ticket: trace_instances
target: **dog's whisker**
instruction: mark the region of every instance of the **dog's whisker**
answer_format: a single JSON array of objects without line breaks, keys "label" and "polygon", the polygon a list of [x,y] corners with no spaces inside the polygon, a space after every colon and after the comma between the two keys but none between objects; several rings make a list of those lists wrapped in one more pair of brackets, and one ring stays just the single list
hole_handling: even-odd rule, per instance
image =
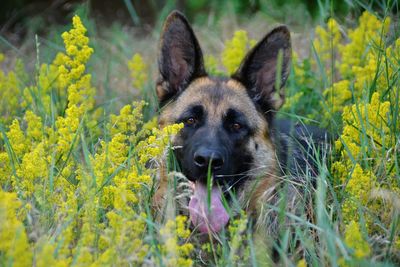
[{"label": "dog's whisker", "polygon": [[233,177],[244,175],[251,174],[252,172],[262,170],[268,168],[268,166],[259,166],[259,167],[248,170],[240,173],[234,174],[225,174],[215,175],[216,178]]}]

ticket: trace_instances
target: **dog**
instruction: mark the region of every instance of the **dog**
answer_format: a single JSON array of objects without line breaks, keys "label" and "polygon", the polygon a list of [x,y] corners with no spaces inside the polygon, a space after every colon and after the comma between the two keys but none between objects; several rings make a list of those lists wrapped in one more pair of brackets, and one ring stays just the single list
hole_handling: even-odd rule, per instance
[{"label": "dog", "polygon": [[[306,199],[306,187],[314,183],[318,173],[318,168],[315,162],[315,152],[326,140],[326,132],[317,128],[287,121],[277,121],[274,116],[284,102],[284,86],[290,72],[291,50],[290,32],[286,26],[278,26],[271,31],[254,46],[245,57],[236,72],[230,77],[211,77],[206,72],[201,48],[192,28],[183,14],[175,10],[167,17],[162,31],[159,52],[159,78],[156,89],[160,107],[159,126],[162,128],[169,124],[183,123],[184,127],[172,140],[173,152],[183,174],[193,185],[192,191],[184,204],[193,228],[202,233],[217,233],[224,229],[233,215],[231,211],[235,205],[246,211],[256,229],[266,229],[267,234],[276,236],[280,226],[278,212],[275,208],[285,198],[286,212],[312,217],[312,208],[311,201],[299,201]],[[160,212],[166,204],[166,196],[171,192],[168,186],[171,182],[164,165],[161,169],[160,180],[153,199],[154,208]],[[283,181],[289,181],[288,186],[282,186]]]}]

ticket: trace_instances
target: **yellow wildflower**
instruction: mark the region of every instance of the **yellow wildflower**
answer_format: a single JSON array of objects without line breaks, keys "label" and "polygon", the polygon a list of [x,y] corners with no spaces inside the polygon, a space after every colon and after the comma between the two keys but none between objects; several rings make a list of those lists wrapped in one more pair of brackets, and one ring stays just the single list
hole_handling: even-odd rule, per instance
[{"label": "yellow wildflower", "polygon": [[45,149],[43,143],[39,143],[31,152],[24,154],[21,164],[18,166],[17,171],[18,178],[15,179],[15,183],[20,187],[27,196],[29,196],[34,193],[34,185],[35,179],[39,178],[43,178],[47,177],[48,169],[45,155],[46,155]]},{"label": "yellow wildflower", "polygon": [[320,26],[317,26],[315,31],[316,33],[316,37],[314,40],[313,44],[318,55],[321,61],[326,64],[329,65],[331,61],[336,59],[337,49],[336,49],[339,44],[341,40],[341,35],[339,25],[335,19],[331,18],[327,21],[326,29]]},{"label": "yellow wildflower", "polygon": [[1,152],[0,150],[0,184],[4,185],[9,184],[12,170],[11,163],[7,152]]},{"label": "yellow wildflower", "polygon": [[42,242],[45,244],[42,244],[39,251],[36,256],[36,262],[35,262],[37,267],[46,267],[50,266],[63,267],[67,267],[70,265],[70,261],[69,261],[65,259],[57,259],[54,255],[57,250],[57,244],[53,243],[46,243]]},{"label": "yellow wildflower", "polygon": [[26,121],[28,125],[27,130],[27,138],[31,141],[41,141],[43,137],[43,128],[42,119],[31,111],[29,109],[25,114],[25,121]]},{"label": "yellow wildflower", "polygon": [[150,160],[158,160],[162,157],[165,150],[169,144],[169,141],[171,137],[179,132],[183,127],[183,123],[179,124],[168,125],[161,130],[153,129],[153,135],[149,136],[145,141],[141,141],[137,146],[138,153],[139,157],[139,162],[144,164]]},{"label": "yellow wildflower", "polygon": [[186,228],[185,224],[187,220],[186,216],[179,215],[173,220],[168,220],[165,225],[160,231],[161,239],[161,246],[162,260],[164,265],[169,266],[192,266],[193,262],[189,257],[191,252],[194,248],[191,243],[185,243],[181,244],[180,239],[187,239],[190,234],[190,230]]},{"label": "yellow wildflower", "polygon": [[133,80],[132,84],[135,89],[138,89],[143,92],[144,91],[144,87],[146,83],[148,80],[148,67],[146,63],[144,61],[142,57],[139,53],[135,53],[137,54],[134,54],[130,61],[128,62],[128,66],[131,72],[131,76]]},{"label": "yellow wildflower", "polygon": [[221,71],[218,68],[218,61],[214,56],[210,55],[206,55],[204,59],[205,69],[206,67],[207,72],[211,75],[221,75],[225,73]]},{"label": "yellow wildflower", "polygon": [[120,133],[129,136],[129,140],[134,143],[135,137],[134,133],[136,133],[138,126],[142,123],[143,117],[143,109],[146,104],[143,100],[139,102],[135,102],[131,105],[127,105],[121,108],[119,115],[110,114],[111,122],[109,126],[112,135]]},{"label": "yellow wildflower", "polygon": [[377,48],[371,48],[366,55],[365,66],[353,66],[352,71],[355,77],[354,91],[357,98],[361,97],[363,92],[367,89],[374,85],[375,85],[375,90],[381,94],[385,94],[388,88],[392,86],[390,81],[394,80],[396,73],[400,66],[399,60],[400,54],[398,51],[400,46],[400,37],[394,44],[386,49],[384,53],[380,53]]},{"label": "yellow wildflower", "polygon": [[328,118],[331,116],[332,112],[338,112],[342,111],[344,106],[345,106],[347,101],[351,100],[352,94],[350,88],[350,81],[348,80],[342,80],[338,82],[333,84],[330,88],[325,89],[323,95],[324,93],[325,98],[327,101],[327,105],[329,106],[329,110],[325,112],[325,117]]},{"label": "yellow wildflower", "polygon": [[[114,211],[110,211],[106,215],[109,221],[109,226],[107,231],[103,235],[103,242],[105,242],[104,246],[106,249],[99,258],[99,261],[106,261],[111,260],[112,263],[119,266],[134,265],[141,265],[148,251],[148,245],[144,245],[144,241],[141,237],[146,229],[145,221],[146,215],[142,213],[138,215],[127,213],[118,213]],[[114,258],[109,259],[110,255],[114,255]]]},{"label": "yellow wildflower", "polygon": [[25,136],[23,132],[20,127],[19,121],[16,119],[14,119],[7,133],[7,137],[9,141],[12,148],[13,152],[18,159],[20,157],[27,151],[28,147]]},{"label": "yellow wildflower", "polygon": [[0,247],[0,252],[4,261],[9,263],[13,266],[19,266],[23,267],[32,265],[32,251],[29,245],[28,238],[23,224],[20,219],[17,218],[17,210],[22,206],[21,202],[17,198],[17,194],[5,192],[0,187],[0,234],[1,238]]},{"label": "yellow wildflower", "polygon": [[[230,236],[230,240],[229,244],[230,246],[230,250],[229,257],[232,263],[235,265],[239,264],[240,262],[244,262],[244,263],[248,262],[250,253],[249,247],[243,245],[247,237],[246,233],[246,229],[248,220],[244,212],[242,211],[239,217],[232,221],[229,226],[228,231]],[[242,255],[239,253],[241,251]]]},{"label": "yellow wildflower", "polygon": [[0,67],[0,122],[9,123],[21,109],[19,105],[19,98],[21,93],[21,89],[19,89],[18,79],[16,73],[13,71],[8,72],[8,74],[4,73]]},{"label": "yellow wildflower", "polygon": [[298,267],[307,267],[307,263],[305,259],[302,259],[298,261],[296,265]]},{"label": "yellow wildflower", "polygon": [[93,108],[94,102],[94,89],[91,85],[91,74],[84,74],[85,70],[85,65],[94,50],[88,46],[89,39],[85,36],[86,30],[78,16],[73,16],[73,29],[62,34],[67,54],[59,54],[57,62],[63,64],[59,66],[59,81],[63,86],[67,86],[68,96],[68,106],[65,117],[58,117],[56,123],[59,134],[59,152],[63,155],[63,159],[66,159],[66,152],[70,150],[72,143],[74,137],[85,112]]},{"label": "yellow wildflower", "polygon": [[346,226],[345,235],[345,241],[346,245],[352,249],[355,257],[358,259],[367,258],[370,254],[371,250],[368,243],[363,237],[361,233],[360,228],[358,223],[354,221],[352,221]]},{"label": "yellow wildflower", "polygon": [[348,77],[353,75],[352,67],[357,66],[364,66],[366,59],[365,51],[367,51],[374,46],[380,48],[384,45],[383,39],[385,35],[389,30],[390,20],[388,17],[382,22],[372,14],[367,11],[365,11],[359,19],[359,26],[353,30],[349,30],[348,36],[351,41],[350,43],[343,46],[339,46],[339,50],[341,54],[342,61],[339,67],[341,76]]},{"label": "yellow wildflower", "polygon": [[[61,88],[55,86],[57,83],[58,71],[58,67],[53,64],[42,64],[40,67],[38,76],[37,81],[37,85],[25,87],[23,91],[23,98],[21,104],[22,107],[26,108],[30,108],[34,110],[43,110],[48,114],[52,112],[51,109],[51,95],[53,89],[57,89],[57,94],[59,94],[60,100],[64,97],[64,90],[61,90]],[[57,106],[63,103],[52,103],[57,105]],[[66,107],[64,105],[58,109]]]},{"label": "yellow wildflower", "polygon": [[232,74],[239,66],[241,62],[246,54],[254,44],[253,42],[249,41],[246,31],[242,30],[235,31],[233,39],[225,41],[225,48],[222,53],[221,58],[222,58],[222,62],[229,74]]},{"label": "yellow wildflower", "polygon": [[[345,221],[349,221],[358,218],[358,214],[357,209],[358,206],[356,202],[361,205],[367,206],[370,196],[372,189],[376,187],[376,178],[371,171],[364,171],[359,164],[357,164],[352,172],[345,188],[345,190],[349,195],[344,201],[342,210]],[[346,177],[342,177],[342,182],[345,182]]]},{"label": "yellow wildflower", "polygon": [[[341,138],[348,148],[344,154],[351,153],[351,156],[355,158],[361,156],[362,148],[363,147],[362,142],[367,141],[372,143],[372,148],[387,148],[392,146],[394,140],[390,133],[390,128],[388,123],[390,120],[390,102],[386,101],[384,102],[380,102],[380,95],[376,91],[372,96],[370,103],[366,104],[355,104],[350,107],[345,107],[342,117],[344,124],[343,133]],[[339,141],[335,142],[337,147],[342,147]],[[369,151],[371,154],[376,155],[373,151]],[[365,140],[363,136],[367,137]]]}]

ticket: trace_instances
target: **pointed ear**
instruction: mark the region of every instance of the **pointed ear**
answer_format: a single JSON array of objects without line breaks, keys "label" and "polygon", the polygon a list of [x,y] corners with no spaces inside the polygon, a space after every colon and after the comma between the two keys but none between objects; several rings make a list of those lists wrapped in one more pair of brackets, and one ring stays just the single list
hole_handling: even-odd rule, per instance
[{"label": "pointed ear", "polygon": [[[290,70],[291,48],[290,33],[286,26],[279,26],[266,35],[245,57],[236,73],[232,77],[242,83],[247,89],[250,96],[253,100],[268,117],[271,113],[267,111],[278,110],[282,105],[284,101],[284,94],[282,88],[286,81]],[[277,60],[281,52],[281,60]],[[275,80],[280,77],[280,82]],[[280,68],[281,73],[277,73]],[[275,88],[277,84],[280,88]]]},{"label": "pointed ear", "polygon": [[156,90],[161,105],[182,92],[193,79],[206,75],[203,60],[202,51],[191,27],[183,14],[177,11],[173,11],[167,18],[162,31],[159,52],[159,57],[158,62],[160,75]]}]

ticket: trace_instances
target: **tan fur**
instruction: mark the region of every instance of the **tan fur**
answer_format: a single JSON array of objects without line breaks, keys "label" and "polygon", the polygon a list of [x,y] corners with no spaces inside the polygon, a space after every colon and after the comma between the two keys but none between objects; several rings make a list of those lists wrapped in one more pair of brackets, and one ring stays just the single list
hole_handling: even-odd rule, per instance
[{"label": "tan fur", "polygon": [[[159,119],[160,127],[183,121],[186,127],[181,134],[176,135],[172,141],[176,148],[175,155],[182,164],[182,168],[188,176],[201,176],[199,177],[186,177],[192,181],[204,183],[204,164],[195,159],[206,159],[198,154],[201,149],[210,150],[221,145],[234,146],[224,150],[231,155],[218,158],[218,162],[224,164],[224,157],[228,159],[220,170],[215,177],[228,177],[230,188],[224,188],[224,194],[233,188],[243,209],[257,219],[256,226],[263,224],[279,225],[275,211],[266,207],[280,202],[276,189],[279,183],[277,174],[278,168],[275,145],[275,132],[271,132],[269,122],[273,121],[274,112],[280,108],[284,100],[283,87],[289,74],[291,53],[290,32],[284,25],[276,27],[263,38],[248,52],[236,72],[229,78],[210,78],[205,70],[203,57],[200,45],[187,19],[179,11],[174,11],[167,18],[163,28],[160,42],[159,69],[160,75],[157,83],[156,92],[162,109]],[[169,176],[164,164],[160,170],[160,180],[154,198],[154,206],[164,210],[165,205],[170,205]],[[282,65],[277,68],[278,56],[282,55]],[[201,115],[190,117],[192,113],[203,113],[204,109],[206,116]],[[231,117],[238,116],[238,121],[231,122]],[[241,128],[241,119],[245,121],[245,129]],[[175,197],[178,202],[182,200],[179,195]],[[228,140],[220,140],[221,135]],[[274,81],[279,76],[281,81]],[[187,201],[188,195],[183,195]],[[276,75],[279,68],[280,75]]]},{"label": "tan fur", "polygon": [[[161,113],[159,121],[160,127],[176,122],[179,116],[186,108],[192,104],[199,104],[203,105],[210,115],[208,119],[210,123],[219,123],[225,112],[230,108],[234,108],[244,113],[251,125],[257,129],[253,138],[249,140],[247,148],[253,156],[254,160],[250,175],[254,179],[250,179],[243,187],[243,190],[238,197],[243,207],[251,214],[259,214],[261,206],[257,203],[267,202],[273,191],[274,186],[276,182],[276,158],[274,146],[269,136],[268,123],[257,110],[254,104],[248,95],[243,85],[236,81],[231,79],[226,81],[215,81],[207,77],[203,77],[195,80],[189,86],[179,97],[177,100],[166,105]],[[168,182],[165,167],[161,171],[161,178],[158,189],[154,197],[155,206],[162,207],[165,194],[167,190]],[[216,104],[212,97],[212,92],[216,87],[219,91],[219,96],[223,98]],[[179,135],[172,141],[179,146]],[[257,143],[258,149],[254,149]]]},{"label": "tan fur", "polygon": [[187,106],[194,103],[198,103],[204,105],[206,109],[212,116],[211,122],[214,120],[219,122],[218,118],[230,107],[236,108],[243,112],[250,122],[252,126],[256,126],[262,132],[266,130],[268,125],[264,119],[258,113],[252,101],[248,95],[245,88],[239,83],[233,80],[229,80],[226,82],[221,82],[218,89],[223,96],[224,100],[217,105],[213,105],[213,99],[209,92],[217,87],[217,82],[207,77],[203,77],[195,80],[190,85],[180,96],[178,101],[170,103],[165,107],[160,116],[159,123],[161,127],[175,122]]}]

